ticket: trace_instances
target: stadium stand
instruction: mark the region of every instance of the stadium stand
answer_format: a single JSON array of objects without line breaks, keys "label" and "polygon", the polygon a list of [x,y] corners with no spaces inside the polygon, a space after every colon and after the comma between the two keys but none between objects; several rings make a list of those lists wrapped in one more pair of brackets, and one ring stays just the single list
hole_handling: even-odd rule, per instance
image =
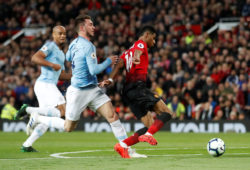
[{"label": "stadium stand", "polygon": [[[173,0],[166,1],[162,0],[136,0],[132,1],[126,0],[57,0],[53,1],[47,0],[0,0],[0,99],[0,110],[15,97],[15,107],[19,108],[22,103],[38,105],[33,90],[34,82],[39,74],[40,68],[31,63],[30,58],[50,36],[51,29],[47,29],[46,33],[33,36],[22,35],[8,45],[4,45],[5,41],[24,28],[50,28],[56,25],[66,25],[68,45],[75,38],[74,27],[74,18],[80,13],[86,13],[94,18],[96,29],[96,36],[94,42],[97,48],[97,54],[100,61],[110,54],[120,54],[126,49],[130,47],[136,38],[136,34],[143,25],[154,25],[158,35],[155,48],[150,51],[150,63],[148,84],[154,92],[161,96],[174,110],[178,107],[172,101],[173,96],[177,96],[185,109],[185,114],[180,119],[209,120],[236,120],[249,119],[250,115],[250,0],[239,1],[235,0]],[[128,107],[122,103],[120,93],[123,85],[124,71],[116,80],[111,88],[104,89],[111,98],[116,111],[122,119],[128,120],[134,119]],[[219,27],[212,31],[207,31],[222,20],[222,18],[232,18],[237,21],[235,26],[225,29]],[[84,118],[101,119],[87,109],[83,114]],[[110,71],[110,67],[103,74],[99,75],[99,80],[105,79]],[[64,93],[67,86],[64,82],[59,82],[59,86]],[[66,68],[70,68],[69,63]]]}]

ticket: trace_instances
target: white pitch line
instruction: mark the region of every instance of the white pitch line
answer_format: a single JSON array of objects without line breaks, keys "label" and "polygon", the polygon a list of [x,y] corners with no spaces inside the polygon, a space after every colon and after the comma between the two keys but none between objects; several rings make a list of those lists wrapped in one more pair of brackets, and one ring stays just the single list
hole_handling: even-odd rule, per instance
[{"label": "white pitch line", "polygon": [[5,159],[7,158],[4,159],[0,159],[1,162],[3,160],[3,161],[8,160],[36,160],[49,159],[55,159],[53,158],[47,157],[49,158],[13,158]]},{"label": "white pitch line", "polygon": [[[42,160],[58,158],[68,159],[77,158],[87,158],[91,159],[95,158],[99,158],[116,157],[114,156],[89,156],[77,157],[61,156],[67,154],[83,153],[100,152],[110,152],[114,150],[85,150],[83,151],[65,152],[51,154],[50,157],[46,158],[13,158],[7,159],[5,158],[1,159],[0,157],[0,161],[11,160]],[[154,157],[161,157],[166,156],[164,157],[179,156],[196,156],[205,155],[203,154],[168,154],[166,155],[149,155],[147,156]],[[136,149],[139,150],[179,150],[184,149],[182,150],[196,149],[194,148],[150,148],[146,149]],[[250,155],[250,153],[224,153],[227,155]],[[227,149],[243,149],[250,148],[250,147],[227,147]],[[196,148],[199,149],[201,148]]]},{"label": "white pitch line", "polygon": [[[69,159],[72,158],[104,158],[101,156],[97,157],[97,156],[78,157],[74,157],[64,156],[61,155],[69,154],[80,153],[85,153],[105,151],[114,151],[112,150],[86,150],[84,151],[67,152],[56,153],[54,154],[49,155],[52,157],[59,158]],[[163,157],[163,156],[167,157],[176,156],[196,156],[205,155],[203,154],[167,154],[165,155],[149,155],[147,156],[158,157]],[[228,154],[226,155],[246,155],[250,154],[250,153],[230,153]],[[136,149],[139,150],[155,150],[153,149]],[[166,149],[158,148],[160,149],[154,149],[157,150],[168,150]]]},{"label": "white pitch line", "polygon": [[114,151],[112,150],[84,150],[86,151],[81,151],[69,152],[55,153],[50,155],[51,157],[60,158],[71,158],[73,157],[61,156],[62,155],[68,154],[81,153],[85,153],[94,152],[109,151]]}]

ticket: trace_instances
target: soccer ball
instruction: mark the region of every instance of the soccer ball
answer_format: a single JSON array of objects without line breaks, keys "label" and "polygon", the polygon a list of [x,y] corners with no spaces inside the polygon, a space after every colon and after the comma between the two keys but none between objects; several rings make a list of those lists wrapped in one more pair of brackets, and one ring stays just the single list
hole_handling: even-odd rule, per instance
[{"label": "soccer ball", "polygon": [[218,157],[224,154],[225,150],[225,144],[223,140],[219,138],[214,138],[210,140],[207,145],[207,150],[210,155],[216,157]]}]

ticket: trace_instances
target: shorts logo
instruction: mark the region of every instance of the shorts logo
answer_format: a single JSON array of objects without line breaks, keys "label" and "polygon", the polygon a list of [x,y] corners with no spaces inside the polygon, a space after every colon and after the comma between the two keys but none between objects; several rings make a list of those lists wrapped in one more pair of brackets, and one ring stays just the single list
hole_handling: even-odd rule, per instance
[{"label": "shorts logo", "polygon": [[47,46],[44,46],[40,49],[43,51],[47,51],[48,50]]},{"label": "shorts logo", "polygon": [[140,42],[137,46],[140,48],[144,48],[144,45],[141,43]]},{"label": "shorts logo", "polygon": [[156,93],[154,96],[155,98],[159,98],[159,97]]},{"label": "shorts logo", "polygon": [[94,60],[96,58],[96,54],[95,53],[91,53],[91,56]]}]

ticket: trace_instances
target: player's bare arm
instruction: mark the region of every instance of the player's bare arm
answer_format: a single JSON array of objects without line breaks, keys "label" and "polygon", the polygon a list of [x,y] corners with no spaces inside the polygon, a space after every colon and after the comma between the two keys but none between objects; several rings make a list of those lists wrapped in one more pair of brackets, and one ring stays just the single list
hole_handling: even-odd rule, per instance
[{"label": "player's bare arm", "polygon": [[71,77],[72,77],[72,73],[66,73],[63,69],[60,75],[59,80],[70,81]]},{"label": "player's bare arm", "polygon": [[62,67],[58,64],[55,64],[46,60],[45,59],[46,55],[41,51],[39,51],[35,53],[32,57],[31,61],[35,63],[36,64],[43,66],[51,67],[52,68],[56,71],[60,70],[61,68]]},{"label": "player's bare arm", "polygon": [[112,62],[111,65],[115,65],[117,63],[118,59],[119,59],[117,55],[113,55],[108,57],[110,58]]},{"label": "player's bare arm", "polygon": [[135,50],[134,52],[134,56],[132,61],[133,61],[134,64],[140,64],[140,56],[141,56],[143,52],[139,50]]},{"label": "player's bare arm", "polygon": [[108,80],[103,80],[105,81],[100,82],[99,86],[102,87],[107,86],[111,84],[112,84],[112,82],[115,76],[116,76],[120,69],[124,67],[124,61],[122,59],[118,58],[118,62],[115,66],[110,75]]}]

